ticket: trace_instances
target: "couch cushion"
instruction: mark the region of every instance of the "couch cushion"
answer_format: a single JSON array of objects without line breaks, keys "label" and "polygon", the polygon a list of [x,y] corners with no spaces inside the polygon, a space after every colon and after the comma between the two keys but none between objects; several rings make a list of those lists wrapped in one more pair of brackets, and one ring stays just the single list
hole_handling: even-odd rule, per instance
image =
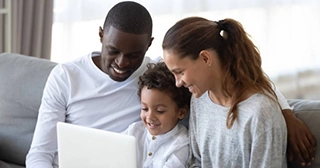
[{"label": "couch cushion", "polygon": [[52,69],[57,64],[48,60],[15,54],[3,53],[0,56],[0,160],[20,165],[25,165],[25,158],[30,146],[32,140],[33,134],[37,119],[38,111],[40,105],[43,89],[48,76]]},{"label": "couch cushion", "polygon": [[9,164],[11,163],[4,162],[0,160],[0,168],[26,168],[23,166],[16,165],[14,164]]},{"label": "couch cushion", "polygon": [[[310,130],[314,136],[318,144],[316,148],[316,155],[315,159],[312,163],[312,168],[319,168],[320,166],[320,100],[301,100],[296,99],[292,100],[288,100],[290,106],[293,107],[293,111],[296,116],[306,124],[306,125]],[[302,167],[296,164],[290,163],[289,168],[299,168]]]}]

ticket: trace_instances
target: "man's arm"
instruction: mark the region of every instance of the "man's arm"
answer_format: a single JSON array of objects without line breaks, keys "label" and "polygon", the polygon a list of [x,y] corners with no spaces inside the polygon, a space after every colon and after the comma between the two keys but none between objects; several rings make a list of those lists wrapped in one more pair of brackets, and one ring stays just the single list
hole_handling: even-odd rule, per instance
[{"label": "man's arm", "polygon": [[315,155],[315,151],[316,143],[315,139],[310,131],[302,121],[300,120],[294,115],[292,110],[283,95],[277,90],[274,91],[277,95],[280,106],[281,106],[283,115],[285,119],[287,125],[288,137],[288,145],[287,143],[288,149],[288,156],[290,161],[294,160],[298,162],[303,166],[307,165],[311,165],[311,163],[314,159]]},{"label": "man's arm", "polygon": [[282,112],[286,122],[288,131],[288,156],[290,161],[294,160],[295,161],[299,163],[303,166],[307,165],[310,166],[312,161],[314,160],[315,154],[316,143],[315,139],[310,131],[303,122],[296,117],[292,112],[292,110],[287,109],[283,109]]},{"label": "man's arm", "polygon": [[37,123],[35,131],[30,150],[26,158],[26,166],[32,168],[52,168],[54,160],[56,156],[57,150],[57,142],[56,123],[59,121],[65,121],[65,100],[63,97],[63,93],[67,93],[66,88],[63,83],[68,80],[62,79],[63,75],[61,69],[58,65],[53,69],[48,78],[43,94],[41,105],[39,111]]}]

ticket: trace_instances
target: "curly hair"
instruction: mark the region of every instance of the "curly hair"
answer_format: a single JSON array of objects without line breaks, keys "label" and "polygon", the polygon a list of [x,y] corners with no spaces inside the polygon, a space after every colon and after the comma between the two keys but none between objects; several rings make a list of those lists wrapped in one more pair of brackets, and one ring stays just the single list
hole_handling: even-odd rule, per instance
[{"label": "curly hair", "polygon": [[157,63],[149,63],[147,66],[148,70],[141,76],[139,77],[139,81],[138,83],[139,87],[138,94],[140,98],[141,96],[141,92],[142,88],[146,86],[149,89],[157,89],[161,91],[163,91],[169,94],[173,99],[179,108],[185,108],[185,107],[189,109],[191,96],[192,95],[187,88],[183,87],[176,87],[175,82],[175,78],[174,76],[167,67],[164,62],[159,62]]}]

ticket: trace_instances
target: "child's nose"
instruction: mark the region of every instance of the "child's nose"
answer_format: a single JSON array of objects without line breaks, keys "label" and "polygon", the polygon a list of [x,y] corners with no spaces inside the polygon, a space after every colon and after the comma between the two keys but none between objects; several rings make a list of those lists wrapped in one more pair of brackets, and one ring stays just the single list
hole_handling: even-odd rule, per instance
[{"label": "child's nose", "polygon": [[155,117],[154,112],[149,112],[147,118],[153,121],[155,120]]}]

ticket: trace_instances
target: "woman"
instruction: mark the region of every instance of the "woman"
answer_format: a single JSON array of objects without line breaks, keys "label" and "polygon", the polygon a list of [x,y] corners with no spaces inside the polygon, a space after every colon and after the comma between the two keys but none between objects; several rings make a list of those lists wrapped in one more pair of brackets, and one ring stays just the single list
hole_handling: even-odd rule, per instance
[{"label": "woman", "polygon": [[259,167],[286,167],[287,130],[285,121],[270,79],[265,75],[261,67],[261,58],[257,48],[249,38],[240,23],[232,19],[227,19],[215,22],[199,17],[189,17],[178,22],[168,30],[163,41],[164,61],[176,78],[176,85],[187,87],[192,94],[189,128],[191,142],[191,156],[189,162],[189,167],[241,167],[245,168],[250,167],[254,168]]}]

